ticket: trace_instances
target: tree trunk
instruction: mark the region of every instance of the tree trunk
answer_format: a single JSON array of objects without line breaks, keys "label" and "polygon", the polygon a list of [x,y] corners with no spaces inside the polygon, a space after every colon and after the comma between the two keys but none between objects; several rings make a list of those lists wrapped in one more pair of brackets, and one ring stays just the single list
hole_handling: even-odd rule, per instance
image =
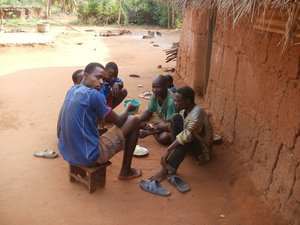
[{"label": "tree trunk", "polygon": [[45,10],[45,18],[47,19],[51,16],[51,12],[52,0],[48,0],[46,1]]},{"label": "tree trunk", "polygon": [[120,23],[122,10],[122,1],[124,0],[118,0],[118,6],[119,6],[118,10],[118,14],[117,27],[119,28],[120,27]]},{"label": "tree trunk", "polygon": [[175,5],[171,4],[172,12],[171,23],[171,27],[174,28],[175,28],[175,11],[174,6]]},{"label": "tree trunk", "polygon": [[170,4],[169,0],[167,0],[167,17],[168,29],[170,29]]}]

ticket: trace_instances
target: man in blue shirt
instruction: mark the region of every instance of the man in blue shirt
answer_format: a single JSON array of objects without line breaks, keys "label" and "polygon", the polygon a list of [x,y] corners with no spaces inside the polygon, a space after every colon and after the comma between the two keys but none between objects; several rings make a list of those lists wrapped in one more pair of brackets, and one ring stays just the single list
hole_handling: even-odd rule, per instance
[{"label": "man in blue shirt", "polygon": [[105,96],[107,104],[111,107],[114,108],[120,104],[125,98],[127,95],[127,91],[124,87],[124,83],[123,82],[118,76],[118,68],[117,64],[113,62],[110,62],[106,64],[105,69],[107,73],[107,77],[104,78],[105,82],[103,86],[100,91],[100,93],[101,93]]},{"label": "man in blue shirt", "polygon": [[[136,146],[139,134],[139,121],[136,117],[128,116],[128,112],[136,108],[131,104],[127,105],[121,113],[117,114],[107,105],[104,96],[98,92],[103,85],[103,78],[107,75],[103,66],[98,63],[89,63],[84,70],[84,76],[80,85],[74,85],[68,92],[62,107],[59,120],[60,125],[59,138],[59,149],[64,159],[71,164],[78,165],[92,166],[98,163],[102,164],[108,161],[116,153],[124,149],[124,156],[122,166],[118,178],[122,180],[141,176],[142,171],[131,167],[133,153]],[[116,125],[103,134],[100,139],[97,128],[99,121],[104,119]]]}]

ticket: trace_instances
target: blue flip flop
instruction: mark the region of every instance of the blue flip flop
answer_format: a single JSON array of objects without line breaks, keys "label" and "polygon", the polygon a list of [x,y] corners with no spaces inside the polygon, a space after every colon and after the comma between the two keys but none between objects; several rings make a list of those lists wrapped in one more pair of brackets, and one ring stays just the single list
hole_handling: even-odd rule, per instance
[{"label": "blue flip flop", "polygon": [[177,175],[172,175],[167,178],[169,183],[173,185],[177,190],[183,193],[188,192],[190,189],[189,185],[188,185]]},{"label": "blue flip flop", "polygon": [[169,196],[171,193],[171,191],[164,188],[162,186],[159,181],[155,180],[152,181],[148,180],[141,180],[140,182],[140,186],[144,191],[152,193],[157,195],[164,196]]}]

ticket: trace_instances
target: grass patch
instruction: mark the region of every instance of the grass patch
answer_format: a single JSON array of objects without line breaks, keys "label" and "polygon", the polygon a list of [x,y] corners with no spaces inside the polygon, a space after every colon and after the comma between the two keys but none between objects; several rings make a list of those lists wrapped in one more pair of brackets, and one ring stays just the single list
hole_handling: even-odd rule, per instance
[{"label": "grass patch", "polygon": [[36,25],[39,20],[40,19],[36,19],[32,18],[27,20],[25,19],[3,19],[3,25],[7,27],[32,27],[36,26]]}]

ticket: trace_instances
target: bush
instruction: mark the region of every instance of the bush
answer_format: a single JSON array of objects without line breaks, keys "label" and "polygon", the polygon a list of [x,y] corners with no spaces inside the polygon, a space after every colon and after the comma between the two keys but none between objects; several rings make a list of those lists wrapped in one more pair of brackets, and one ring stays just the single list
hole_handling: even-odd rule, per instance
[{"label": "bush", "polygon": [[100,25],[105,25],[114,23],[117,21],[118,11],[118,7],[116,1],[106,0],[90,0],[86,6],[83,2],[78,7],[77,12],[79,20],[85,23],[89,23]]},{"label": "bush", "polygon": [[[122,6],[122,11],[121,24],[125,21],[132,24],[147,25],[157,25],[163,27],[168,27],[168,6],[166,1],[159,2],[155,0],[124,0]],[[85,3],[87,1],[82,1],[78,6],[77,10],[78,18],[83,23],[103,25],[112,24],[117,22],[118,14],[118,0],[91,0]],[[176,12],[175,19],[175,26],[179,25],[181,20],[180,16]]]}]

